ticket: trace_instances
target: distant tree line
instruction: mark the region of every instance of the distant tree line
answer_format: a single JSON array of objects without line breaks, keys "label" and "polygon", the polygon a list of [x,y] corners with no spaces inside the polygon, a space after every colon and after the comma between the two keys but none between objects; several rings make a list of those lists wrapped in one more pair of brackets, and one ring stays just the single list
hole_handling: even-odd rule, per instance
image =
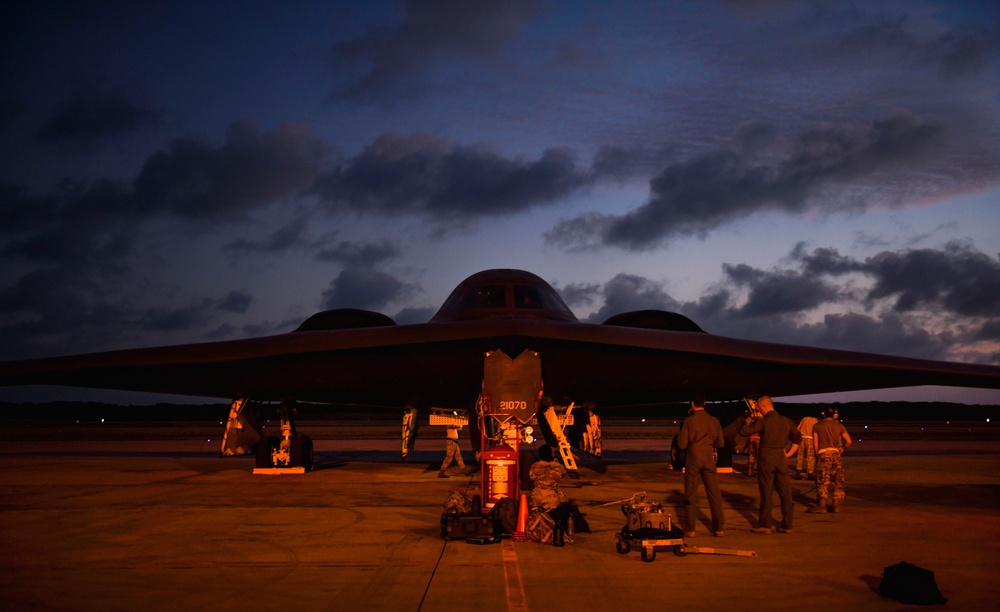
[{"label": "distant tree line", "polygon": [[[95,402],[73,402],[61,401],[38,403],[0,403],[0,422],[34,421],[101,422],[216,422],[227,418],[229,403],[180,404],[166,403],[146,405],[120,405]],[[944,402],[854,402],[839,403],[791,403],[775,402],[778,412],[796,421],[806,415],[818,415],[827,406],[838,406],[842,420],[862,418],[905,420],[963,420],[1000,422],[1000,405],[972,405]],[[355,406],[300,404],[298,420],[304,422],[320,420],[357,420],[392,423],[400,420],[403,409],[385,408],[365,409]],[[684,402],[658,405],[597,409],[603,419],[611,420],[639,418],[662,419],[684,418],[690,406]],[[709,411],[726,422],[738,417],[745,408],[743,402],[722,402],[709,404]]]}]

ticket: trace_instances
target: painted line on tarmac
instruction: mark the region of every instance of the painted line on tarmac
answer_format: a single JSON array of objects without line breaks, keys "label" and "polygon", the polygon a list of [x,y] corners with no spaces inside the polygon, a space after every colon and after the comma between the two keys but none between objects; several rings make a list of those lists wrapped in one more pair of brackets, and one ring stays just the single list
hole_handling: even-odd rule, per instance
[{"label": "painted line on tarmac", "polygon": [[516,554],[514,543],[511,539],[504,539],[502,542],[502,555],[505,578],[508,609],[511,612],[527,612],[526,598],[524,590]]}]

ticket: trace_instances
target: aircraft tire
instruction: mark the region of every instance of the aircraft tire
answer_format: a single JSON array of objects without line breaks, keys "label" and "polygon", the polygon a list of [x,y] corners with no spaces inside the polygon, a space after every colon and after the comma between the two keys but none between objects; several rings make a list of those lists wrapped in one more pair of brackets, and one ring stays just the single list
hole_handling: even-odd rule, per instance
[{"label": "aircraft tire", "polygon": [[313,442],[310,436],[296,436],[292,439],[291,460],[291,465],[297,467],[301,466],[307,471],[311,471],[313,464]]},{"label": "aircraft tire", "polygon": [[273,467],[272,462],[272,449],[277,446],[277,438],[273,436],[267,436],[261,438],[258,443],[256,458],[256,468],[269,468]]},{"label": "aircraft tire", "polygon": [[530,491],[534,489],[534,484],[530,476],[530,468],[537,460],[534,450],[528,449],[521,449],[519,455],[519,470],[520,486],[522,491]]}]

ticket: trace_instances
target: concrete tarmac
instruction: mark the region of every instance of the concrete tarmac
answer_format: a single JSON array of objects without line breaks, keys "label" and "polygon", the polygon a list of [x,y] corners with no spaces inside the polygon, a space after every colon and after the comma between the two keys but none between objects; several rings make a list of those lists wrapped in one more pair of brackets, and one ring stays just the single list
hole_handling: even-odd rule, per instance
[{"label": "concrete tarmac", "polygon": [[912,607],[878,596],[882,568],[904,560],[932,571],[950,609],[995,610],[1000,595],[1000,441],[863,441],[846,453],[847,497],[839,514],[805,514],[815,494],[809,481],[793,481],[796,502],[793,534],[755,535],[758,493],[754,478],[720,474],[726,520],[725,537],[710,537],[703,492],[697,536],[688,545],[751,551],[757,556],[658,553],[654,562],[642,562],[636,549],[625,556],[616,552],[614,537],[626,523],[619,501],[643,490],[677,519],[683,510],[683,475],[667,469],[667,443],[661,440],[606,440],[604,461],[584,460],[579,480],[564,479],[566,493],[583,509],[591,529],[563,548],[506,540],[490,546],[440,538],[441,507],[451,489],[473,490],[479,477],[436,478],[443,450],[440,440],[421,440],[406,463],[398,459],[398,443],[385,440],[316,440],[318,469],[304,475],[253,475],[253,458],[218,458],[218,441],[145,440],[141,441],[8,441],[0,446],[0,591],[4,610],[363,610],[438,611],[693,609],[898,610]]}]

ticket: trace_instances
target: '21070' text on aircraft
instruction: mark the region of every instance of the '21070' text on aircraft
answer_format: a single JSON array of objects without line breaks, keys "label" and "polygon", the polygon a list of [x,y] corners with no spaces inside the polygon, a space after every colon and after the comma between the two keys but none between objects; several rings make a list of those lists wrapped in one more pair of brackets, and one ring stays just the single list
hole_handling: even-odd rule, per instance
[{"label": "'21070' text on aircraft", "polygon": [[[536,275],[518,270],[490,270],[475,274],[458,285],[434,317],[426,324],[399,325],[383,314],[359,310],[334,310],[315,314],[293,332],[261,338],[138,349],[0,363],[0,385],[62,385],[214,397],[234,400],[229,426],[238,421],[243,400],[395,407],[478,409],[480,420],[468,419],[471,427],[482,423],[482,414],[529,423],[546,399],[604,408],[684,401],[701,392],[714,401],[770,395],[779,396],[923,385],[1000,388],[1000,367],[932,361],[732,339],[706,333],[684,315],[660,311],[640,311],[615,316],[601,324],[580,323],[550,285]],[[311,443],[306,436],[292,436],[305,442],[285,444],[285,464],[311,462]],[[273,439],[263,453],[258,452],[258,465],[271,463],[266,454],[281,455]],[[543,433],[552,430],[539,419]]]}]

